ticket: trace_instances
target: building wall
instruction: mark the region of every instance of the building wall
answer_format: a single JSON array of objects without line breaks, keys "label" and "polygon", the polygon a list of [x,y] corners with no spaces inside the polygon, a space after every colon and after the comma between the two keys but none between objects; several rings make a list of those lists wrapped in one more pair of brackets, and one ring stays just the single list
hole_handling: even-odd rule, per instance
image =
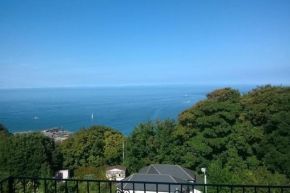
[{"label": "building wall", "polygon": [[56,176],[55,177],[57,178],[61,175],[62,176],[61,179],[68,179],[69,177],[69,170],[59,170],[56,172]]},{"label": "building wall", "polygon": [[119,181],[124,179],[125,177],[125,171],[123,170],[115,169],[111,169],[113,170],[106,171],[106,175],[107,179],[111,180],[115,180]]}]

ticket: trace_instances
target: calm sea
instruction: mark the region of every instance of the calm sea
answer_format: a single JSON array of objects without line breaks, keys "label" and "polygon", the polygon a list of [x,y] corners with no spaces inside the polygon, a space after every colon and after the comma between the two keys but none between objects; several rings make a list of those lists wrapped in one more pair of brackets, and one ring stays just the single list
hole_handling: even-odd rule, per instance
[{"label": "calm sea", "polygon": [[[32,131],[41,130],[54,127],[62,127],[66,130],[72,131],[76,131],[83,127],[89,127],[93,125],[105,125],[121,131],[124,135],[128,135],[140,122],[147,122],[148,118],[152,120],[170,118],[177,119],[178,114],[182,111],[190,107],[199,101],[206,98],[206,94],[217,88],[222,88],[225,86],[178,86],[135,86],[113,87],[77,88],[61,88],[39,89],[4,89],[0,90],[0,123],[4,125],[10,132]],[[238,89],[244,94],[256,86],[243,86],[232,86],[233,88]]]}]

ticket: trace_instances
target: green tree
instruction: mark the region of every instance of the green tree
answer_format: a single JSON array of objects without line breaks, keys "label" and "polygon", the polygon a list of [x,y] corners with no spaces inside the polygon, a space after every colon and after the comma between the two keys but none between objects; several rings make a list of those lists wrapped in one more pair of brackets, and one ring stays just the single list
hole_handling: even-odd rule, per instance
[{"label": "green tree", "polygon": [[173,136],[173,131],[174,133],[176,124],[172,118],[171,120],[167,119],[163,120],[165,121],[161,121],[157,120],[155,124],[156,130],[155,128],[155,133],[154,142],[156,150],[156,154],[155,159],[156,163],[171,164],[175,163],[174,162],[174,155],[172,151],[174,147],[175,143]]},{"label": "green tree", "polygon": [[286,185],[290,183],[289,179],[287,179],[286,175],[280,174],[277,172],[273,173],[266,169],[268,168],[265,167],[257,167],[257,168],[250,170],[242,170],[236,173],[234,178],[236,179],[236,184],[245,184],[250,185],[248,184],[259,185]]},{"label": "green tree", "polygon": [[267,85],[255,89],[244,96],[242,102],[243,108],[243,112],[242,116],[244,120],[250,121],[255,128],[263,132],[263,137],[260,144],[257,148],[257,155],[259,160],[261,160],[262,164],[273,173],[278,172],[286,175],[290,177],[290,130],[290,87],[280,87],[282,86],[275,87]]},{"label": "green tree", "polygon": [[207,99],[199,102],[191,108],[184,111],[179,115],[179,124],[177,133],[182,134],[181,138],[183,142],[181,145],[186,149],[186,153],[180,162],[187,167],[197,170],[202,167],[209,165],[210,161],[221,159],[218,157],[228,151],[228,143],[230,142],[231,136],[234,130],[234,125],[238,122],[238,118],[240,114],[241,108],[239,101],[240,101],[240,96],[239,91],[228,88],[213,91],[207,95]]},{"label": "green tree", "polygon": [[155,163],[173,164],[176,163],[176,154],[181,150],[176,148],[179,142],[174,137],[174,133],[176,128],[176,124],[174,120],[165,119],[164,121],[157,120],[153,123],[149,119],[147,123],[141,123],[136,127],[134,129],[132,133],[128,136],[125,147],[125,164],[129,173],[136,172],[143,167],[150,164]]},{"label": "green tree", "polygon": [[9,132],[8,131],[5,127],[4,125],[0,124],[0,140],[4,140],[4,138],[6,138],[10,136]]},{"label": "green tree", "polygon": [[125,164],[127,168],[129,173],[136,172],[143,167],[154,162],[156,151],[154,140],[155,132],[155,128],[154,124],[150,121],[146,122],[148,123],[141,123],[137,126],[135,127],[133,131],[128,137],[126,142],[125,155],[126,155]]},{"label": "green tree", "polygon": [[[63,166],[73,169],[82,166],[94,166],[96,167],[108,164],[118,164],[122,161],[121,154],[121,150],[122,146],[121,145],[123,138],[122,134],[118,131],[108,127],[102,126],[93,126],[88,129],[81,129],[80,131],[76,132],[74,136],[69,138],[62,143],[60,145],[63,156]],[[118,141],[113,141],[115,139]],[[108,143],[112,142],[112,144]]]},{"label": "green tree", "polygon": [[40,177],[45,172],[51,176],[52,171],[56,169],[55,166],[58,165],[57,161],[53,159],[53,155],[55,152],[55,145],[53,139],[49,138],[45,136],[40,133],[34,132],[35,133],[18,134],[5,139],[0,141],[0,171],[8,173],[9,175],[20,176],[35,176]]},{"label": "green tree", "polygon": [[83,166],[76,168],[74,171],[74,177],[78,179],[106,179],[105,171],[106,167],[104,166],[99,167],[89,166]]},{"label": "green tree", "polygon": [[123,143],[125,142],[125,138],[121,133],[117,133],[114,131],[108,131],[104,133],[105,137],[104,143],[105,141],[104,149],[104,153],[105,161],[107,165],[114,165],[119,164],[123,162],[122,155],[123,157]]},{"label": "green tree", "polygon": [[[244,95],[240,96],[239,92],[230,88],[220,89],[208,94],[207,99],[199,102],[192,107],[184,111],[179,115],[178,124],[173,136],[179,141],[177,148],[185,155],[177,161],[185,166],[198,171],[200,168],[205,166],[210,168],[211,178],[212,182],[222,183],[226,181],[219,181],[220,175],[230,176],[233,181],[226,177],[222,178],[232,183],[241,183],[241,180],[248,183],[263,184],[263,179],[268,183],[272,174],[276,181],[274,184],[279,184],[278,181],[282,184],[286,183],[284,173],[289,179],[290,171],[290,129],[290,87],[275,87],[267,85],[255,89]],[[229,173],[234,174],[234,176],[227,174]],[[265,171],[265,175],[261,174]]]},{"label": "green tree", "polygon": [[223,166],[222,162],[218,160],[214,161],[213,161],[209,164],[207,173],[208,175],[208,183],[215,184],[233,184],[237,183],[238,179],[236,177],[233,173],[229,168]]}]

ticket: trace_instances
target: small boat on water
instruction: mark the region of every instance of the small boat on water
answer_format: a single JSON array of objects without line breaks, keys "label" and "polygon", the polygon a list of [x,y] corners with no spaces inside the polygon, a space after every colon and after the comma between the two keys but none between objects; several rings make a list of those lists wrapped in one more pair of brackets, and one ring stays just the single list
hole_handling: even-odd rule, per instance
[{"label": "small boat on water", "polygon": [[38,120],[39,119],[36,115],[34,118],[34,120]]},{"label": "small boat on water", "polygon": [[91,119],[93,119],[93,113],[91,116]]}]

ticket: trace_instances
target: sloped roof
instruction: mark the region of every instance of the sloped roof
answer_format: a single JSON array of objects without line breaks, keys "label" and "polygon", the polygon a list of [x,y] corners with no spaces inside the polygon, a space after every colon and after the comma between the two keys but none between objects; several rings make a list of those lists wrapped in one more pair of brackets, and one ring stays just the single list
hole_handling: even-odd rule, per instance
[{"label": "sloped roof", "polygon": [[150,165],[145,167],[141,169],[140,169],[138,173],[149,174],[165,174],[170,175],[177,178],[188,181],[196,181],[196,177],[195,172],[186,168],[184,168],[178,165],[160,164],[152,164]]},{"label": "sloped roof", "polygon": [[[123,188],[125,190],[132,190],[133,188],[133,183],[129,183],[127,182],[134,181],[144,182],[146,183],[145,187],[147,191],[156,191],[157,188],[156,185],[157,184],[161,182],[164,183],[188,183],[188,181],[177,178],[167,174],[152,174],[136,173],[124,179]],[[165,184],[159,184],[158,187],[158,191],[163,192],[168,192],[169,188],[169,185]],[[138,183],[134,183],[134,190],[137,190],[144,191],[144,184]],[[181,189],[181,185],[177,185],[171,184],[170,186],[170,190],[179,190]],[[191,187],[185,185],[184,185],[183,184],[182,189],[186,190],[186,189]],[[122,189],[122,183],[118,183],[117,186],[120,189]],[[145,182],[148,182],[156,182],[156,184],[149,184]]]}]

